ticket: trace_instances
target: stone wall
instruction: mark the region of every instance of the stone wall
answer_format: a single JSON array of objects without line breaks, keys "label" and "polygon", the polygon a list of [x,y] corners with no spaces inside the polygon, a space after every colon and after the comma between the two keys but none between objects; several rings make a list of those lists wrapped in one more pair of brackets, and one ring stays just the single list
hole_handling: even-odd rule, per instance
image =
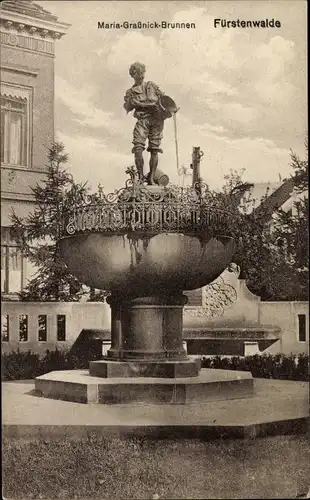
[{"label": "stone wall", "polygon": [[[260,298],[251,293],[248,289],[245,280],[239,279],[238,274],[225,270],[219,278],[212,284],[203,288],[203,302],[201,307],[189,307],[184,309],[184,338],[208,339],[209,345],[212,339],[216,340],[220,337],[226,337],[226,346],[235,339],[243,339],[243,346],[238,348],[235,352],[252,353],[261,351],[274,354],[278,352],[285,354],[296,353],[308,353],[309,335],[309,307],[308,302],[262,302]],[[264,340],[272,339],[271,329],[280,328],[279,339],[268,348],[264,348]],[[300,342],[299,335],[298,315],[304,315],[306,340]],[[263,339],[255,347],[256,337]]]},{"label": "stone wall", "polygon": [[[260,305],[260,314],[261,322],[265,324],[277,324],[281,329],[281,339],[270,347],[268,348],[267,352],[274,354],[280,352],[287,354],[292,353],[309,353],[309,306],[308,302],[262,302]],[[298,315],[305,315],[306,327],[306,341],[299,341],[299,332]]]},{"label": "stone wall", "polygon": [[[103,329],[110,330],[110,307],[105,303],[96,303],[90,302],[86,303],[28,302],[2,302],[1,328],[2,346],[2,352],[9,352],[18,348],[22,351],[30,350],[34,352],[43,353],[48,349],[53,350],[56,348],[70,347],[84,328],[95,329]],[[46,316],[46,329],[47,336],[46,341],[39,341],[39,316]],[[21,329],[20,325],[21,317],[27,315],[28,333],[28,339],[21,341],[20,337]],[[62,340],[57,340],[59,331],[57,319],[57,316],[65,316],[65,338]],[[8,334],[5,326],[8,325]],[[8,341],[3,340],[8,337]]]},{"label": "stone wall", "polygon": [[[8,341],[2,341],[2,352],[9,352],[18,348],[24,351],[31,350],[35,352],[40,352],[57,347],[71,346],[83,328],[110,330],[110,307],[105,303],[60,303],[2,302],[2,325],[1,329],[2,339],[6,338],[6,331],[5,324],[8,323]],[[219,331],[225,331],[229,334],[240,325],[244,325],[238,332],[233,332],[230,342],[235,342],[240,335],[247,331],[247,324],[250,331],[254,329],[253,324],[260,317],[261,325],[278,326],[281,330],[280,339],[265,351],[273,354],[280,352],[284,354],[308,353],[309,335],[308,302],[261,302],[253,298],[253,302],[257,305],[258,311],[254,315],[254,310],[245,304],[245,310],[250,312],[248,322],[242,308],[242,303],[237,304],[220,317],[209,319],[205,316],[194,316],[193,313],[198,312],[200,308],[185,308],[184,315],[184,338],[187,339],[187,332],[196,330],[202,340],[208,338],[212,335],[216,339]],[[46,315],[47,325],[47,341],[38,341],[38,315]],[[57,315],[64,315],[66,319],[66,335],[65,340],[57,341]],[[298,317],[301,313],[306,316],[306,342],[300,342],[298,336]],[[22,315],[27,315],[28,327],[28,341],[21,341],[19,322]],[[245,342],[245,350],[240,355],[258,352],[258,348],[255,342]],[[242,323],[238,323],[238,318],[241,314]],[[245,286],[241,284],[241,289]]]}]

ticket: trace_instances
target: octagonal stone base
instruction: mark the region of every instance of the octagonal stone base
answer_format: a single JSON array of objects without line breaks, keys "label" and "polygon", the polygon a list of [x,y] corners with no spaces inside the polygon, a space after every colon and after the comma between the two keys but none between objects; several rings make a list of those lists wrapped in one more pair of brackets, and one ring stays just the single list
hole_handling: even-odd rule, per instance
[{"label": "octagonal stone base", "polygon": [[158,360],[142,362],[143,361],[121,361],[104,359],[106,360],[92,361],[89,364],[89,372],[91,376],[106,378],[140,377],[173,378],[197,377],[201,368],[201,363],[200,359],[189,359],[182,361],[164,361]]},{"label": "octagonal stone base", "polygon": [[145,377],[117,378],[109,379],[90,376],[88,370],[58,371],[48,373],[35,379],[35,388],[43,397],[83,403],[120,404],[178,404],[205,403],[213,401],[246,398],[253,396],[253,379],[251,373],[228,370],[202,369],[198,377],[170,378],[157,378]]}]

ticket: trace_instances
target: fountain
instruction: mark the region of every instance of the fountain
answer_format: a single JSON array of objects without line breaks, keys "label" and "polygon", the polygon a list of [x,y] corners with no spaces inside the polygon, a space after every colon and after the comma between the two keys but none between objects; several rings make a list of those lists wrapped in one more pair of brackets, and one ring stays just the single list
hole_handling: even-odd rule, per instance
[{"label": "fountain", "polygon": [[125,187],[113,193],[93,195],[64,215],[59,248],[60,254],[72,274],[91,287],[110,291],[107,300],[111,308],[111,347],[106,356],[99,360],[90,362],[89,372],[81,371],[52,372],[36,379],[35,386],[44,396],[74,401],[116,404],[142,402],[150,404],[179,404],[253,396],[253,381],[251,373],[201,369],[199,360],[188,357],[182,345],[183,308],[188,300],[182,291],[199,288],[211,282],[221,274],[231,261],[235,246],[229,230],[235,222],[235,215],[212,203],[203,184],[183,188],[175,186],[146,185],[136,176],[135,169],[131,167]]},{"label": "fountain", "polygon": [[[67,372],[53,372],[36,379],[36,388],[46,396],[85,402],[114,403],[183,403],[253,395],[253,381],[250,373],[201,370],[199,361],[188,357],[183,347],[183,308],[188,300],[182,291],[197,289],[211,282],[221,274],[231,261],[235,245],[230,233],[235,221],[234,215],[224,208],[202,183],[199,172],[200,148],[194,148],[193,163],[193,186],[186,188],[168,185],[169,178],[157,169],[158,159],[165,120],[174,116],[176,150],[177,154],[176,115],[178,108],[173,99],[163,93],[154,82],[144,82],[145,64],[135,62],[128,70],[135,83],[124,95],[124,108],[128,114],[132,110],[137,121],[133,131],[133,150],[136,165],[126,170],[130,177],[124,188],[106,195],[101,191],[64,215],[59,251],[70,272],[88,286],[109,291],[108,302],[111,308],[111,348],[104,359],[90,362],[89,373]],[[150,155],[149,172],[145,179],[143,153],[147,138]]]}]

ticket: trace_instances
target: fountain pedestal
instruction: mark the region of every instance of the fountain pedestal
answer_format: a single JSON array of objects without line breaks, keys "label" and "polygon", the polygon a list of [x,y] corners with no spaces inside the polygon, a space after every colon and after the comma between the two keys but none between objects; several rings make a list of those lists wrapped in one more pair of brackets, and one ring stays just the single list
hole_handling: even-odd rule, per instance
[{"label": "fountain pedestal", "polygon": [[133,298],[132,300],[122,300],[118,297],[110,296],[107,300],[111,307],[111,348],[108,352],[108,357],[112,358],[134,360],[138,359],[143,360],[152,360],[159,359],[163,360],[172,359],[181,360],[186,359],[186,353],[182,345],[183,308],[187,301],[187,297],[181,294],[177,295],[165,297],[153,296]]},{"label": "fountain pedestal", "polygon": [[164,297],[157,296],[141,297],[126,300],[116,295],[111,295],[107,300],[111,307],[111,349],[107,352],[107,359],[90,362],[90,375],[104,378],[117,377],[160,377],[169,378],[198,376],[201,364],[196,360],[189,359],[183,347],[182,333],[183,329],[183,308],[187,301],[187,297],[180,293]]},{"label": "fountain pedestal", "polygon": [[35,382],[36,389],[45,397],[88,403],[115,404],[188,404],[249,397],[253,396],[253,379],[250,373],[245,372],[205,369],[201,370],[200,360],[188,357],[182,345],[183,308],[188,298],[181,293],[165,297],[155,296],[134,298],[124,300],[118,295],[111,295],[108,299],[111,309],[111,347],[106,358],[98,361],[90,361],[89,372],[76,370],[50,373],[37,378]]},{"label": "fountain pedestal", "polygon": [[36,389],[40,391],[43,396],[48,397],[86,403],[119,404],[188,404],[249,397],[253,396],[253,379],[250,373],[245,372],[205,369],[201,370],[200,360],[188,357],[182,345],[183,308],[188,299],[181,292],[167,296],[153,296],[124,299],[119,295],[113,294],[108,298],[111,309],[111,347],[106,358],[98,361],[90,361],[89,372],[84,371],[53,372],[37,378],[35,382]]},{"label": "fountain pedestal", "polygon": [[234,371],[207,369],[200,370],[200,360],[189,358],[182,346],[183,307],[187,298],[180,293],[164,297],[154,296],[133,298],[124,300],[118,295],[111,296],[108,300],[111,307],[112,344],[107,357],[101,360],[90,362],[89,371],[77,370],[49,373],[36,378],[35,383],[36,390],[46,397],[85,403],[118,404],[187,404],[253,397],[253,379],[251,373]]}]

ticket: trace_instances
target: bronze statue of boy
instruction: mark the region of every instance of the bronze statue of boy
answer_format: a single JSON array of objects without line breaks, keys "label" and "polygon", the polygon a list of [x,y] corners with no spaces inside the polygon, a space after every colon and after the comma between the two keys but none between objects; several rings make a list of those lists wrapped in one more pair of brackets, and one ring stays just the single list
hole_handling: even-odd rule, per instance
[{"label": "bronze statue of boy", "polygon": [[160,146],[163,135],[164,120],[172,115],[177,109],[173,101],[167,96],[169,106],[172,102],[171,112],[162,105],[165,95],[154,82],[144,82],[145,72],[145,65],[136,61],[130,66],[129,71],[130,76],[134,79],[135,83],[126,93],[124,99],[124,107],[127,113],[134,110],[134,116],[137,120],[133,133],[133,146],[132,151],[135,157],[135,163],[140,181],[144,181],[144,174],[143,169],[144,165],[143,152],[145,148],[146,140],[148,138],[148,146],[147,150],[151,154],[149,163],[150,169],[147,179],[148,184],[152,185],[155,184],[154,178],[158,164],[158,154],[163,152]]}]

